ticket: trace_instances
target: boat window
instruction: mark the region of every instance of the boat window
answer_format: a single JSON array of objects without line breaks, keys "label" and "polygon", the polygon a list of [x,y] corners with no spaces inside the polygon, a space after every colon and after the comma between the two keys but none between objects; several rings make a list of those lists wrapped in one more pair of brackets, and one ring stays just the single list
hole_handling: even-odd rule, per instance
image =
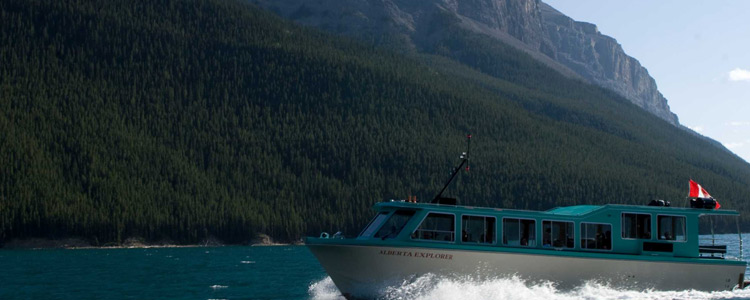
[{"label": "boat window", "polygon": [[556,221],[543,221],[543,247],[568,248],[574,248],[574,222]]},{"label": "boat window", "polygon": [[373,218],[367,227],[364,229],[360,235],[360,237],[370,237],[380,226],[386,219],[389,212],[381,212]]},{"label": "boat window", "polygon": [[503,218],[503,244],[510,246],[526,246],[533,247],[536,245],[535,240],[535,220],[525,219]]},{"label": "boat window", "polygon": [[622,213],[622,238],[635,239],[651,239],[651,214]]},{"label": "boat window", "polygon": [[609,224],[581,223],[581,239],[580,244],[582,249],[607,250],[612,249],[611,230],[611,225]]},{"label": "boat window", "polygon": [[462,216],[462,242],[467,243],[494,244],[495,240],[495,226],[496,220],[494,217],[484,216]]},{"label": "boat window", "polygon": [[453,242],[455,233],[455,216],[451,214],[433,213],[429,213],[425,219],[422,222],[417,230],[412,234],[412,238],[417,239],[443,241]]},{"label": "boat window", "polygon": [[401,231],[404,227],[408,221],[415,213],[414,211],[403,210],[399,210],[392,214],[391,216],[374,236],[376,238],[380,238],[384,239],[391,238],[395,238]]},{"label": "boat window", "polygon": [[660,215],[657,217],[658,225],[658,240],[667,240],[683,242],[686,241],[686,218],[683,216],[664,216]]}]

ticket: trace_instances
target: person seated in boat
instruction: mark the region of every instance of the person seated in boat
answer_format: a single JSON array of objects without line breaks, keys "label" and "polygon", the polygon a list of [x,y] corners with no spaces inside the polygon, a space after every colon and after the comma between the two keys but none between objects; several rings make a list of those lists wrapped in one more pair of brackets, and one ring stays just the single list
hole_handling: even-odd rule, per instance
[{"label": "person seated in boat", "polygon": [[552,246],[551,239],[551,230],[548,228],[546,228],[543,237],[543,247],[550,247]]},{"label": "person seated in boat", "polygon": [[663,234],[662,239],[667,240],[674,240],[674,239],[671,234],[671,233],[667,231]]},{"label": "person seated in boat", "polygon": [[636,224],[636,233],[639,238],[649,239],[651,238],[650,229],[650,225],[644,225],[639,222],[639,223]]},{"label": "person seated in boat", "polygon": [[395,234],[397,233],[397,229],[395,225],[391,225],[391,227],[388,233],[382,237],[383,240],[391,237]]},{"label": "person seated in boat", "polygon": [[604,236],[603,245],[603,249],[610,249],[611,241],[611,231],[606,231]]},{"label": "person seated in boat", "polygon": [[596,245],[602,245],[604,242],[604,238],[605,238],[603,233],[599,227],[600,226],[597,226],[596,233],[595,237]]},{"label": "person seated in boat", "polygon": [[567,244],[569,244],[568,239],[569,241],[569,237],[567,237],[561,229],[560,231],[559,229],[557,238],[553,241],[552,245],[557,248],[562,247],[566,247]]},{"label": "person seated in boat", "polygon": [[525,237],[523,237],[520,241],[520,245],[523,246],[528,246],[528,239]]}]

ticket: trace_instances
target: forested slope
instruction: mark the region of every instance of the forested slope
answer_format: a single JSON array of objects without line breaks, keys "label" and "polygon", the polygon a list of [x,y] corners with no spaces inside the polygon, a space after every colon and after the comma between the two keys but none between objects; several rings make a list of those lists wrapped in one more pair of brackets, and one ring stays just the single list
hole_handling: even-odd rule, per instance
[{"label": "forested slope", "polygon": [[566,78],[510,48],[457,32],[455,38],[476,39],[474,48],[460,52],[467,66],[444,57],[399,54],[294,25],[238,0],[179,1],[11,1],[0,1],[0,242],[22,237],[83,237],[95,244],[118,243],[128,237],[194,243],[212,236],[231,243],[245,242],[260,232],[282,240],[294,240],[306,234],[340,230],[353,235],[370,217],[373,202],[415,195],[426,201],[439,189],[464,147],[464,133],[473,132],[471,173],[461,175],[448,194],[458,197],[463,204],[545,209],[558,205],[593,203],[645,203],[654,197],[683,202],[689,177],[699,181],[726,207],[749,212],[745,200],[750,194],[750,164],[647,113],[610,92]]}]

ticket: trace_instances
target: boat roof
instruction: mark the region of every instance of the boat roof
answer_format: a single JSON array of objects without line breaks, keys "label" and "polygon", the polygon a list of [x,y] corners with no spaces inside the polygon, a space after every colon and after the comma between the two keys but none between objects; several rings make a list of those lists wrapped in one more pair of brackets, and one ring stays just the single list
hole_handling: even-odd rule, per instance
[{"label": "boat roof", "polygon": [[741,215],[736,210],[716,209],[701,209],[682,207],[674,207],[635,205],[614,204],[598,205],[578,205],[552,208],[546,211],[525,210],[500,208],[480,207],[457,205],[448,205],[428,203],[412,203],[403,201],[393,200],[389,202],[381,202],[376,204],[375,207],[395,207],[425,209],[431,209],[445,211],[459,211],[463,213],[480,212],[505,212],[526,213],[578,217],[587,215],[600,210],[612,210],[628,212],[678,213],[684,215],[714,215],[737,216]]},{"label": "boat roof", "polygon": [[545,211],[550,214],[561,215],[577,216],[584,215],[588,213],[602,208],[602,206],[596,205],[575,205],[577,206],[558,207]]}]

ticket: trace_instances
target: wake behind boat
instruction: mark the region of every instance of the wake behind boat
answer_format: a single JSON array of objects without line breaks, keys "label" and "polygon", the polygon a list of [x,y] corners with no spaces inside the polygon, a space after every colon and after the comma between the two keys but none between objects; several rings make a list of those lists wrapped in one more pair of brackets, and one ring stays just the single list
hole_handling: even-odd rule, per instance
[{"label": "wake behind boat", "polygon": [[[591,280],[603,281],[617,287],[664,290],[696,289],[704,291],[727,290],[744,287],[745,262],[740,259],[727,257],[726,245],[704,244],[699,242],[699,222],[715,216],[736,217],[740,214],[732,210],[719,210],[720,205],[701,187],[691,180],[690,208],[671,207],[668,202],[654,201],[647,206],[627,205],[582,205],[556,208],[546,211],[536,211],[462,206],[456,205],[455,200],[442,197],[440,192],[431,203],[418,203],[413,199],[376,203],[377,215],[356,238],[349,239],[323,234],[319,238],[307,237],[306,243],[343,295],[349,298],[378,297],[387,287],[401,285],[404,281],[422,275],[490,277],[515,276],[534,281],[551,281],[563,288],[574,287]],[[468,150],[451,177],[455,175],[468,160]]]}]

